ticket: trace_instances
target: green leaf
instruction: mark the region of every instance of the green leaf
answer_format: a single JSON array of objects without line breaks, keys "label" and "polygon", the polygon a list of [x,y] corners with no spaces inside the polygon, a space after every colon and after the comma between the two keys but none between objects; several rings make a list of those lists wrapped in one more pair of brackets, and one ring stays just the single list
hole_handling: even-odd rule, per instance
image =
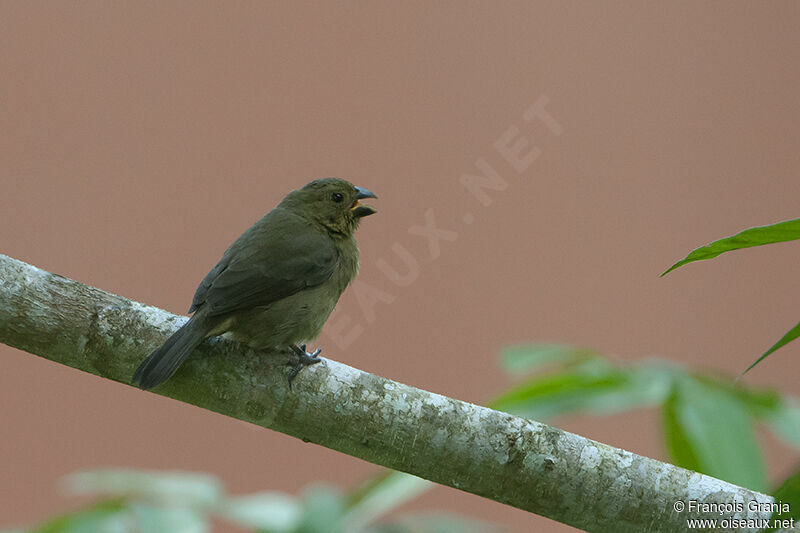
[{"label": "green leaf", "polygon": [[678,466],[698,471],[758,491],[764,491],[766,484],[765,468],[761,451],[756,440],[752,422],[747,407],[734,395],[710,382],[702,382],[689,376],[675,382],[673,393],[664,406],[665,435],[669,452]]},{"label": "green leaf", "polygon": [[800,323],[799,323],[788,332],[777,342],[763,354],[742,373],[743,375],[750,370],[768,356],[780,348],[799,337],[800,337]]},{"label": "green leaf", "polygon": [[702,375],[694,374],[695,379],[721,389],[736,397],[746,405],[752,417],[761,419],[773,416],[776,411],[780,409],[784,403],[784,399],[778,390],[772,389],[762,389],[746,387],[742,386],[740,382],[727,379],[717,379]]},{"label": "green leaf", "polygon": [[35,528],[28,530],[28,533],[81,533],[98,531],[107,531],[111,533],[118,531],[122,533],[126,531],[126,521],[130,521],[126,515],[126,504],[120,500],[107,500],[93,505],[87,508],[51,519]]},{"label": "green leaf", "polygon": [[628,367],[616,367],[604,360],[598,358],[585,361],[574,368],[531,379],[507,391],[489,404],[492,408],[539,420],[574,412],[608,414],[636,408],[660,404],[668,395],[673,374],[677,371],[662,364],[651,363]]},{"label": "green leaf", "polygon": [[681,410],[680,401],[677,393],[673,393],[665,403],[663,407],[663,419],[665,443],[669,454],[675,464],[689,470],[698,471],[702,471],[701,462],[691,441],[684,430],[680,421],[679,412]]},{"label": "green leaf", "polygon": [[369,524],[374,523],[377,519],[430,490],[434,485],[429,481],[407,474],[395,471],[391,471],[388,475],[383,475],[371,481],[367,486],[362,488],[355,493],[347,513],[344,518],[347,531],[355,531]]},{"label": "green leaf", "polygon": [[262,492],[249,495],[233,498],[223,502],[213,510],[215,514],[231,522],[247,528],[266,530],[276,533],[295,530],[299,524],[302,513],[300,504],[294,497],[280,492]]},{"label": "green leaf", "polygon": [[662,276],[690,262],[711,259],[725,252],[756,246],[800,239],[800,219],[795,219],[766,226],[756,227],[747,229],[735,235],[718,240],[694,250],[685,258],[677,262],[664,272]]},{"label": "green leaf", "polygon": [[554,344],[533,344],[529,345],[516,346],[505,349],[502,354],[501,359],[504,369],[510,373],[528,373],[536,371],[543,366],[557,363],[563,365],[583,361],[590,358],[599,356],[598,352],[590,349],[576,348],[568,345]]},{"label": "green leaf", "polygon": [[185,507],[164,507],[118,499],[100,501],[84,509],[54,518],[35,528],[28,530],[28,533],[127,533],[131,531],[142,533],[161,533],[167,531],[174,533],[206,533],[210,531],[210,526],[201,512]]},{"label": "green leaf", "polygon": [[795,522],[800,521],[800,469],[787,478],[772,494],[779,503],[787,503],[789,508],[789,513],[773,513],[772,518],[778,518],[784,520],[791,517],[795,517]]},{"label": "green leaf", "polygon": [[617,391],[626,385],[625,378],[620,375],[612,374],[601,376],[588,376],[578,373],[556,375],[528,382],[513,388],[490,403],[491,408],[540,420],[584,409],[592,405],[592,399]]},{"label": "green leaf", "polygon": [[789,397],[785,397],[765,418],[772,430],[785,444],[794,448],[800,451],[800,402],[795,398]]},{"label": "green leaf", "polygon": [[133,496],[160,503],[203,506],[217,503],[222,498],[223,490],[218,480],[211,475],[185,472],[152,472],[121,469],[108,469],[74,473],[63,479],[69,491],[76,494],[91,495],[102,494],[120,496]]},{"label": "green leaf", "polygon": [[[136,528],[131,528],[131,521],[126,522],[127,528],[121,532],[135,531],[142,533],[161,533],[165,532],[176,533],[207,533],[211,531],[210,525],[203,514],[196,510],[183,507],[163,507],[146,504],[130,503],[130,513]],[[88,529],[82,533],[88,533]]]},{"label": "green leaf", "polygon": [[343,527],[342,518],[345,511],[344,501],[339,491],[331,487],[320,485],[316,485],[304,491],[303,498],[302,516],[297,531],[303,533],[345,533],[346,531]]},{"label": "green leaf", "polygon": [[131,531],[142,533],[206,533],[210,531],[210,527],[203,516],[196,511],[186,508],[165,508],[145,504],[131,503],[120,500],[107,500],[78,511],[53,519],[29,531],[29,533],[127,533]]}]

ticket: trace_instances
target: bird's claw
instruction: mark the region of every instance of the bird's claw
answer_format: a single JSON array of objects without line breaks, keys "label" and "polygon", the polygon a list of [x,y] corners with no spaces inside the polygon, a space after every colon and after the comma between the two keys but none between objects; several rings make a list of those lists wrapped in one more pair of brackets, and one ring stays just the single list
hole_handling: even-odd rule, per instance
[{"label": "bird's claw", "polygon": [[303,344],[298,346],[293,345],[290,347],[292,351],[297,357],[297,361],[290,371],[288,378],[289,387],[291,390],[292,382],[299,373],[304,367],[316,364],[323,360],[317,356],[321,353],[321,349],[316,349],[313,353],[309,353],[305,350],[307,345]]}]

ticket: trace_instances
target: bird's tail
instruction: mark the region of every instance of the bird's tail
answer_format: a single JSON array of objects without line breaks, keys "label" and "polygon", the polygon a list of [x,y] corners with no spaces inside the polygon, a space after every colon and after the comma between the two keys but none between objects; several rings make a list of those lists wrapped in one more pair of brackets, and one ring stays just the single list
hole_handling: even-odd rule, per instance
[{"label": "bird's tail", "polygon": [[179,329],[145,359],[136,370],[131,382],[144,390],[152,388],[170,378],[177,370],[188,356],[203,340],[206,336],[206,331],[198,322],[196,315]]}]

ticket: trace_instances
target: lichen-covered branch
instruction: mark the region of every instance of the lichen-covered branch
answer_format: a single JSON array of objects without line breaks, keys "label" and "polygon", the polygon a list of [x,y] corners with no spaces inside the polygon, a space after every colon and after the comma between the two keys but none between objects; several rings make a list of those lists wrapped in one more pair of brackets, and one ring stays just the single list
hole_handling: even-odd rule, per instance
[{"label": "lichen-covered branch", "polygon": [[[686,531],[686,519],[701,517],[721,519],[720,513],[691,511],[690,500],[705,503],[744,503],[736,518],[768,519],[769,510],[750,511],[748,502],[771,503],[771,497],[531,421],[404,385],[328,359],[303,371],[295,381],[293,390],[287,389],[287,354],[252,352],[222,338],[204,344],[170,381],[155,389],[157,393],[297,437],[378,464],[505,503],[591,532]],[[139,362],[183,322],[185,318],[99,290],[0,255],[0,342],[117,382],[127,383]],[[714,531],[756,531],[760,528],[718,528]],[[674,511],[677,500],[687,503],[684,512]]]}]

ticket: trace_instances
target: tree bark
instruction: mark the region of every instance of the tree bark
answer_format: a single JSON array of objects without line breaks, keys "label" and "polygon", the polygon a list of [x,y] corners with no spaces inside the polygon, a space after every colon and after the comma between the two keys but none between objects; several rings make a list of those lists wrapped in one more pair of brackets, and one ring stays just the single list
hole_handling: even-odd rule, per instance
[{"label": "tree bark", "polygon": [[[751,510],[752,502],[771,504],[774,498],[707,476],[602,444],[543,424],[404,385],[327,359],[302,371],[289,391],[287,384],[287,353],[257,353],[225,339],[217,338],[203,344],[172,379],[155,389],[156,393],[284,433],[378,464],[472,493],[590,531],[600,532],[685,531],[688,518],[769,519],[769,510]],[[126,384],[142,359],[184,322],[186,318],[102,291],[0,254],[0,342],[68,366]],[[700,512],[701,505],[713,503],[743,507],[736,513]],[[761,527],[726,527],[720,523],[713,531],[759,531]],[[676,501],[685,503],[683,512],[676,511]]]}]

